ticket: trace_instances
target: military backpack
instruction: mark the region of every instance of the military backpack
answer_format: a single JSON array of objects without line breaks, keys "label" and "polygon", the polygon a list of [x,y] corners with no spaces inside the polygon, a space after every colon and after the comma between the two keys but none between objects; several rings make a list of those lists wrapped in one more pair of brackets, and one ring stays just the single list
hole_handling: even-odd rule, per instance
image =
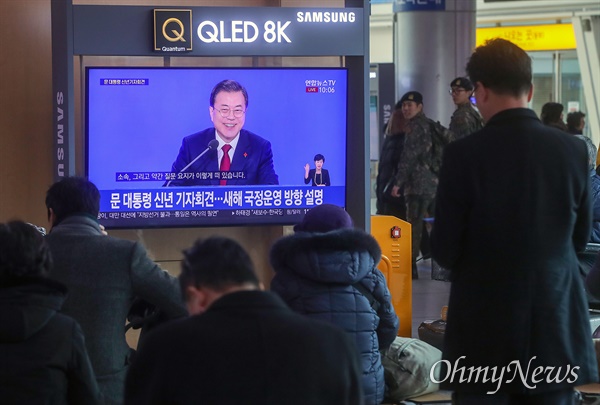
[{"label": "military backpack", "polygon": [[446,145],[453,141],[454,137],[453,133],[442,125],[439,121],[435,121],[428,119],[430,125],[432,141],[432,156],[430,169],[434,174],[439,174],[442,163],[443,151]]}]

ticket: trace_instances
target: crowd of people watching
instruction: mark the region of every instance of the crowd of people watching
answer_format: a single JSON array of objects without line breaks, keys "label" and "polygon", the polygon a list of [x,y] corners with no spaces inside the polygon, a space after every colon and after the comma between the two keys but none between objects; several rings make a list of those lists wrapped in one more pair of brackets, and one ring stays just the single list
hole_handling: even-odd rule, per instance
[{"label": "crowd of people watching", "polygon": [[[399,324],[384,277],[377,267],[382,253],[374,237],[355,227],[344,208],[326,204],[313,208],[295,228],[296,234],[275,242],[270,256],[276,273],[271,292],[264,292],[249,255],[232,239],[214,237],[199,240],[183,254],[181,275],[176,279],[151,260],[140,243],[112,237],[98,223],[100,195],[95,185],[82,177],[67,177],[50,186],[45,197],[51,231],[45,236],[33,225],[18,221],[0,225],[0,311],[3,321],[0,327],[0,350],[2,357],[0,396],[12,403],[135,404],[200,403],[289,404],[379,404],[383,400],[385,386],[380,352],[390,346],[397,333]],[[132,307],[140,305],[139,300],[163,315],[163,325],[140,337],[137,353],[125,341],[125,325]],[[306,267],[312,256],[319,259]]]},{"label": "crowd of people watching", "polygon": [[[66,177],[47,190],[46,203],[50,232],[45,236],[33,225],[17,220],[0,225],[0,396],[2,403],[97,404],[381,404],[386,395],[381,355],[395,340],[399,325],[385,277],[377,268],[383,254],[375,238],[357,227],[343,208],[325,203],[309,210],[291,234],[278,239],[271,248],[269,260],[275,274],[269,291],[265,291],[248,254],[237,241],[219,236],[200,239],[184,252],[178,279],[152,262],[142,244],[110,236],[98,222],[100,194],[94,184],[84,178]],[[443,360],[454,363],[463,360],[467,367],[503,367],[516,360],[523,366],[537,358],[542,367],[576,367],[575,380],[543,381],[533,390],[526,380],[513,379],[490,395],[496,382],[452,380],[441,383],[452,390],[456,404],[570,404],[574,386],[597,381],[598,375],[589,328],[582,280],[576,257],[588,241],[594,220],[591,242],[600,242],[600,208],[595,146],[581,138],[585,114],[569,114],[564,125],[561,105],[553,102],[543,107],[541,120],[526,106],[532,97],[531,62],[525,52],[508,41],[495,39],[476,49],[467,66],[470,79],[461,77],[451,81],[450,92],[457,107],[448,132],[438,133],[446,147],[440,169],[431,150],[436,148],[435,133],[442,130],[423,113],[423,96],[414,90],[401,97],[390,123],[385,145],[391,149],[378,184],[378,211],[391,210],[390,203],[406,205],[405,217],[413,223],[413,277],[424,216],[436,214],[432,236],[432,256],[453,273]],[[125,324],[134,302],[159,314],[162,325],[143,336],[135,352],[125,341]],[[600,260],[595,261],[586,279],[589,292],[600,296]],[[469,101],[475,92],[481,116]],[[422,160],[425,151],[431,155],[429,163]],[[507,306],[501,315],[489,313]]]}]

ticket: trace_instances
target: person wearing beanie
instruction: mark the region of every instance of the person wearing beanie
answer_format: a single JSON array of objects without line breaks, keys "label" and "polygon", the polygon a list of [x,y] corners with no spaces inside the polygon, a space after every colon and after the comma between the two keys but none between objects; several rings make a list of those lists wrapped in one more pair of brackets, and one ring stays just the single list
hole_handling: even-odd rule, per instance
[{"label": "person wearing beanie", "polygon": [[478,111],[476,111],[471,102],[471,98],[473,94],[474,86],[468,78],[462,77],[458,77],[451,82],[449,91],[453,101],[456,106],[456,109],[451,118],[449,126],[450,131],[454,134],[455,139],[463,138],[483,128],[483,121]]},{"label": "person wearing beanie", "polygon": [[[384,398],[385,383],[380,351],[388,348],[395,339],[400,324],[391,302],[391,297],[384,276],[376,267],[381,259],[381,250],[376,240],[364,231],[353,227],[352,219],[344,209],[335,205],[323,204],[308,211],[301,222],[294,227],[295,234],[284,237],[275,242],[270,251],[270,262],[275,272],[270,289],[276,293],[295,311],[311,318],[330,322],[340,327],[354,337],[362,359],[362,380],[366,405],[380,404]],[[367,297],[360,291],[368,291],[372,297]]]}]

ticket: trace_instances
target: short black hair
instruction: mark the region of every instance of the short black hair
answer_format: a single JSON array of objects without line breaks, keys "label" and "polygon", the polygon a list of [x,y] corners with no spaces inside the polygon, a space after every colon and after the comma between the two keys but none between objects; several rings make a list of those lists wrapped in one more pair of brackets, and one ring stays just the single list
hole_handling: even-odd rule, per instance
[{"label": "short black hair", "polygon": [[540,116],[541,121],[545,124],[549,124],[554,123],[561,121],[561,115],[564,109],[563,105],[559,103],[553,102],[548,102],[543,105]]},{"label": "short black hair", "polygon": [[219,291],[229,287],[250,284],[258,288],[259,281],[255,273],[254,266],[247,252],[235,241],[228,238],[215,236],[205,239],[198,239],[192,247],[183,252],[182,270],[179,279],[180,284],[183,294],[188,286],[207,287]]},{"label": "short black hair", "polygon": [[567,126],[570,131],[575,131],[580,124],[582,117],[583,119],[586,115],[586,114],[580,111],[574,111],[576,112],[571,112],[567,114],[567,118],[566,120]]},{"label": "short black hair", "polygon": [[98,216],[100,204],[100,194],[97,188],[93,183],[86,179],[81,177],[66,177],[55,183],[47,190],[45,203],[48,210],[48,216],[51,208],[56,216],[56,221],[54,225],[60,222],[69,216],[78,213],[88,214],[94,217]]},{"label": "short black hair", "polygon": [[496,93],[504,95],[511,95],[515,97],[520,97],[530,91],[532,84],[532,69],[530,56],[522,49],[513,43],[501,38],[495,38],[486,41],[483,45],[477,47],[470,57],[466,67],[466,71],[470,79],[475,85],[479,82]]},{"label": "short black hair", "polygon": [[236,92],[242,92],[245,99],[245,107],[249,106],[248,105],[248,94],[245,88],[239,82],[232,80],[223,80],[215,85],[211,92],[210,97],[210,106],[214,107],[215,100],[218,93],[223,92],[235,93]]},{"label": "short black hair", "polygon": [[34,227],[22,221],[13,221],[0,224],[0,284],[6,284],[27,277],[46,277],[51,270],[52,266],[52,261],[50,251],[41,233]]},{"label": "short black hair", "polygon": [[321,154],[316,154],[314,157],[314,161],[317,162],[315,161],[323,160],[324,163],[325,161],[325,157]]}]

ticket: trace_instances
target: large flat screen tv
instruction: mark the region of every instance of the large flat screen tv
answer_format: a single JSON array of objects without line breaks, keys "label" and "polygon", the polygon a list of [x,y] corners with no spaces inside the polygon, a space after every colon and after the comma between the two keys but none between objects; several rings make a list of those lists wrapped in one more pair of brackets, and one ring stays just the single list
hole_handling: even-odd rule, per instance
[{"label": "large flat screen tv", "polygon": [[[347,69],[339,68],[128,68],[87,67],[86,75],[86,176],[99,187],[101,195],[100,222],[108,228],[125,228],[289,224],[297,223],[309,208],[325,203],[346,206]],[[234,98],[220,99],[210,108],[211,90],[223,80],[234,80],[247,90],[248,107]],[[215,127],[234,133],[243,128],[234,144],[228,169],[220,166],[223,154]],[[325,184],[324,170],[316,174],[314,158],[319,154],[324,157],[323,169],[327,170],[329,181],[326,186],[312,184]],[[312,170],[305,184],[306,164]]]}]

